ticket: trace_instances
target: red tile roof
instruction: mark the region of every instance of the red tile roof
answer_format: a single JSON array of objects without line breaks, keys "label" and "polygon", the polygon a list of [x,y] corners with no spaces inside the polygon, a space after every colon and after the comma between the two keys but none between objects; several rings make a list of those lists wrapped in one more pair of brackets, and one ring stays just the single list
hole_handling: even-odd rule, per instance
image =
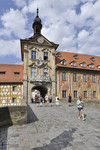
[{"label": "red tile roof", "polygon": [[[0,83],[16,83],[14,82],[22,83],[23,81],[23,65],[14,65],[4,64],[0,64]],[[1,73],[5,72],[4,73],[4,74]]]},{"label": "red tile roof", "polygon": [[[100,71],[100,57],[98,56],[88,55],[82,54],[72,53],[68,52],[56,51],[56,66],[60,67],[73,68],[82,69],[95,70]],[[63,65],[62,66],[61,61],[65,59],[66,61],[66,65]],[[81,65],[83,61],[84,62],[86,63],[86,67],[82,67]],[[76,66],[72,66],[71,63],[74,61],[76,61]],[[94,68],[90,68],[90,66],[89,65],[93,63],[94,64]],[[58,57],[57,54],[58,53],[62,54],[61,55],[61,57]],[[78,59],[75,59],[75,55],[78,55]],[[91,58],[94,57],[95,59],[95,61],[92,61]]]}]

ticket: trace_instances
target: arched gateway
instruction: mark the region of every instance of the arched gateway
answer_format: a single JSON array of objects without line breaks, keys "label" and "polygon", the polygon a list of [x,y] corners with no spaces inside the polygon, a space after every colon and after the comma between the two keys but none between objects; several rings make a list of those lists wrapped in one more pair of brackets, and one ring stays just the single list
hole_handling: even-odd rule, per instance
[{"label": "arched gateway", "polygon": [[38,91],[40,95],[42,95],[43,99],[44,98],[48,91],[46,87],[42,86],[34,86],[31,91],[32,93],[32,99],[33,97],[33,100],[35,95]]}]

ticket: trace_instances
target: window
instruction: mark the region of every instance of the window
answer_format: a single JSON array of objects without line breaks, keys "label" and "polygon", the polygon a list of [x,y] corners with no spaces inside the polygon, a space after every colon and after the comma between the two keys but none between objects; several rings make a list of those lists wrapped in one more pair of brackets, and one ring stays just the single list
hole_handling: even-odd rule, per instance
[{"label": "window", "polygon": [[62,80],[66,80],[66,72],[62,72]]},{"label": "window", "polygon": [[92,82],[96,82],[96,78],[95,75],[92,75]]},{"label": "window", "polygon": [[93,57],[90,59],[94,62],[95,61],[95,57]]},{"label": "window", "polygon": [[21,73],[19,72],[14,72],[15,75],[19,75]]},{"label": "window", "polygon": [[5,72],[0,72],[0,76],[1,75],[5,74]]},{"label": "window", "polygon": [[48,60],[48,52],[44,52],[44,60]]},{"label": "window", "polygon": [[16,98],[12,98],[12,103],[16,103]]},{"label": "window", "polygon": [[100,65],[96,66],[100,69]]},{"label": "window", "polygon": [[62,65],[66,65],[66,60],[63,59],[61,62]]},{"label": "window", "polygon": [[71,65],[74,66],[76,66],[76,61],[72,61]]},{"label": "window", "polygon": [[48,76],[48,68],[44,68],[44,76]]},{"label": "window", "polygon": [[35,76],[36,74],[36,68],[32,67],[31,70],[31,76]]},{"label": "window", "polygon": [[75,72],[73,75],[73,81],[77,81],[77,74]]},{"label": "window", "polygon": [[66,91],[64,91],[66,90],[62,91],[62,97],[65,98],[66,98]]},{"label": "window", "polygon": [[59,51],[57,54],[58,57],[61,57],[61,53]]},{"label": "window", "polygon": [[96,98],[96,91],[93,91],[93,97]]},{"label": "window", "polygon": [[77,91],[74,91],[74,98],[77,98]]},{"label": "window", "polygon": [[90,68],[94,68],[94,64],[92,62],[89,66]]},{"label": "window", "polygon": [[17,86],[13,86],[13,91],[17,91]]},{"label": "window", "polygon": [[36,51],[31,51],[31,59],[36,59]]},{"label": "window", "polygon": [[86,67],[86,63],[84,62],[82,62],[82,67]]},{"label": "window", "polygon": [[83,74],[83,81],[86,82],[87,80],[87,78],[86,74]]},{"label": "window", "polygon": [[77,54],[73,56],[75,57],[73,58],[78,59],[78,55]]},{"label": "window", "polygon": [[84,97],[87,98],[87,91],[84,91]]}]

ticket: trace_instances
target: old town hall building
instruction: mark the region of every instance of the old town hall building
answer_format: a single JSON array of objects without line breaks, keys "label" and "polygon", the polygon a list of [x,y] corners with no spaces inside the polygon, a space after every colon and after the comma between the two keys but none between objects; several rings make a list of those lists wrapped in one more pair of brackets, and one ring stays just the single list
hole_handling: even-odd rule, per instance
[{"label": "old town hall building", "polygon": [[[60,45],[54,43],[50,41],[45,37],[41,34],[42,26],[41,20],[39,17],[38,12],[38,8],[37,11],[37,15],[32,25],[34,33],[32,37],[27,38],[23,39],[20,40],[21,46],[21,53],[23,64],[23,68],[24,69],[20,70],[21,75],[23,72],[23,100],[28,103],[30,103],[32,98],[34,98],[35,92],[39,91],[44,98],[46,94],[52,94],[54,101],[56,96],[59,96],[60,99],[66,99],[70,93],[72,97],[72,99],[77,99],[81,94],[83,98],[83,99],[94,100],[100,100],[100,57],[98,56],[87,55],[74,53],[67,52],[57,51],[57,47]],[[4,75],[1,73],[5,71],[4,70],[0,70],[1,74],[0,77]],[[2,101],[0,98],[0,103],[2,103]],[[11,103],[14,103],[13,99]],[[7,82],[3,83],[2,84],[6,84]],[[17,97],[15,102],[16,103],[17,101]],[[21,84],[22,86],[22,81]],[[1,85],[1,81],[0,84]]]},{"label": "old town hall building", "polygon": [[51,93],[55,98],[55,96],[59,96],[60,100],[67,97],[69,93],[71,94],[73,99],[77,99],[80,94],[83,95],[84,100],[85,99],[96,99],[100,100],[100,57],[87,55],[70,53],[66,52],[62,52],[56,51],[58,44],[56,44],[50,41],[41,34],[42,27],[41,20],[38,15],[38,8],[37,10],[37,15],[35,19],[34,18],[33,26],[34,34],[32,37],[25,39],[21,40],[21,49],[22,59],[24,63],[23,80],[23,97],[26,101],[30,102],[31,101],[32,93],[35,89],[39,90],[43,97],[44,97],[46,93],[50,94]]}]

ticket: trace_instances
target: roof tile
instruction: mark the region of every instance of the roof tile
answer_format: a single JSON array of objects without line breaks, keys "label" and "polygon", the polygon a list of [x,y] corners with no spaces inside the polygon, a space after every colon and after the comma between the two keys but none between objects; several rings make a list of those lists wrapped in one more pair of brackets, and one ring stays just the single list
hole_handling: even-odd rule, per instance
[{"label": "roof tile", "polygon": [[[97,66],[100,66],[100,57],[99,56],[95,56],[82,54],[72,53],[70,52],[56,51],[56,66],[61,67],[71,68],[84,69],[100,71],[100,68]],[[63,66],[65,65],[61,65],[61,60],[62,60],[65,59],[66,60],[66,64],[68,65]],[[76,61],[76,66],[72,66],[71,63],[72,61]],[[86,67],[82,67],[81,65],[84,61],[86,63]],[[94,64],[94,68],[90,68],[89,66],[92,62]],[[61,53],[61,57],[58,57],[57,54],[58,53],[60,52]],[[77,54],[78,56],[78,57],[76,60],[74,56]],[[90,58],[95,57],[95,61],[90,60],[92,59]]]},{"label": "roof tile", "polygon": [[[0,72],[5,72],[5,74],[0,74],[0,83],[5,83],[3,82],[9,83],[13,83],[11,82],[16,83],[14,82],[22,83],[23,81],[23,65],[14,65],[4,64],[0,64]],[[19,72],[19,74],[14,74],[14,72]]]}]

